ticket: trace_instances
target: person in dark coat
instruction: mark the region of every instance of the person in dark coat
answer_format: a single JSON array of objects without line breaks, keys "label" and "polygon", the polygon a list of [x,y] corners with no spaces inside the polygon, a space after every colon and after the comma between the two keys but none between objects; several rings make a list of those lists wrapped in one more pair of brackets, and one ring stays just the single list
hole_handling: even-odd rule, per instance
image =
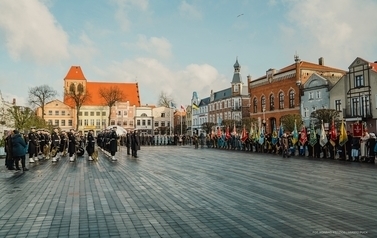
[{"label": "person in dark coat", "polygon": [[127,133],[125,137],[125,143],[127,150],[127,155],[130,155],[131,139],[131,135],[130,131],[127,131]]},{"label": "person in dark coat", "polygon": [[376,137],[375,133],[369,133],[369,137],[370,136],[367,142],[367,156],[364,161],[369,163],[370,162],[374,163],[375,158],[375,154],[374,149],[376,142]]},{"label": "person in dark coat", "polygon": [[28,135],[29,144],[28,147],[29,159],[29,163],[34,163],[37,158],[36,158],[38,154],[38,149],[39,147],[37,134],[35,131],[35,127],[31,127],[31,130]]},{"label": "person in dark coat", "polygon": [[117,128],[118,127],[114,126],[112,131],[110,132],[109,137],[109,151],[111,155],[112,160],[114,161],[118,160],[115,157],[116,152],[117,152],[118,141],[118,137],[116,132]]},{"label": "person in dark coat", "polygon": [[68,150],[70,162],[74,162],[75,161],[76,147],[76,142],[75,133],[74,129],[71,129],[70,132],[66,133],[68,134]]},{"label": "person in dark coat", "polygon": [[58,132],[58,128],[54,128],[54,130],[51,135],[51,143],[50,152],[54,151],[52,152],[55,152],[51,154],[52,158],[52,162],[54,162],[58,161],[59,157],[58,153],[60,149],[60,138]]},{"label": "person in dark coat", "polygon": [[7,136],[5,139],[5,149],[6,155],[5,164],[9,171],[10,170],[15,170],[14,163],[13,155],[12,150],[12,141],[13,131],[9,130]]},{"label": "person in dark coat", "polygon": [[94,152],[95,148],[95,140],[94,135],[93,137],[94,132],[93,130],[89,130],[88,134],[87,135],[86,141],[87,143],[86,150],[88,154],[89,158],[88,160],[91,161],[93,160],[92,156]]},{"label": "person in dark coat", "polygon": [[137,158],[137,150],[141,150],[140,149],[139,134],[138,136],[136,129],[131,135],[131,146],[132,156],[136,158]]},{"label": "person in dark coat", "polygon": [[14,134],[12,138],[12,148],[13,156],[16,168],[16,170],[21,170],[19,166],[19,161],[21,160],[22,167],[23,171],[28,171],[25,164],[25,157],[27,145],[25,141],[21,136],[18,130],[14,130],[13,132]]}]

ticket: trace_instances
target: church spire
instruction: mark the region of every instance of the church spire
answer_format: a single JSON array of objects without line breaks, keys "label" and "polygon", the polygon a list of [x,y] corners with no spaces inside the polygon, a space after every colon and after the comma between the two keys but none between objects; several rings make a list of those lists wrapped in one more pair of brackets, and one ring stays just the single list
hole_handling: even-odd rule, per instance
[{"label": "church spire", "polygon": [[234,65],[234,73],[232,81],[232,84],[242,83],[242,79],[240,73],[240,69],[241,67],[238,61],[238,57],[237,56],[236,61]]}]

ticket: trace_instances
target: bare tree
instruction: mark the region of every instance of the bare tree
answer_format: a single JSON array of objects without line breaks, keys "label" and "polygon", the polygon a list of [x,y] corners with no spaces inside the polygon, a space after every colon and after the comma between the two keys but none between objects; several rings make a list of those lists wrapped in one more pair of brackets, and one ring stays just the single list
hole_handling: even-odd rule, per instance
[{"label": "bare tree", "polygon": [[82,106],[86,101],[90,100],[91,96],[90,96],[89,92],[87,92],[82,83],[77,84],[75,83],[71,83],[69,86],[68,90],[66,90],[65,94],[66,98],[70,99],[71,101],[72,99],[75,104],[76,110],[76,130],[78,130],[78,128],[79,114]]},{"label": "bare tree", "polygon": [[322,122],[325,123],[332,123],[332,119],[336,125],[340,124],[340,121],[339,116],[340,118],[339,112],[334,109],[319,109],[317,110],[312,112],[310,116],[310,118],[314,124],[316,128],[321,128]]},{"label": "bare tree", "polygon": [[175,104],[173,98],[169,95],[167,95],[167,93],[163,91],[162,91],[159,96],[158,102],[158,106],[162,106],[164,107],[171,108],[171,105],[172,103]]},{"label": "bare tree", "polygon": [[30,105],[34,106],[41,107],[42,113],[42,119],[44,119],[45,111],[45,106],[46,102],[56,96],[57,94],[56,90],[47,85],[40,85],[42,86],[38,86],[31,88],[29,88],[28,95],[28,101]]},{"label": "bare tree", "polygon": [[121,91],[118,87],[114,86],[112,86],[108,88],[100,88],[99,93],[101,97],[105,100],[105,105],[109,107],[108,124],[109,127],[110,125],[111,113],[111,109],[115,104],[116,102],[121,100],[124,98],[123,91]]}]

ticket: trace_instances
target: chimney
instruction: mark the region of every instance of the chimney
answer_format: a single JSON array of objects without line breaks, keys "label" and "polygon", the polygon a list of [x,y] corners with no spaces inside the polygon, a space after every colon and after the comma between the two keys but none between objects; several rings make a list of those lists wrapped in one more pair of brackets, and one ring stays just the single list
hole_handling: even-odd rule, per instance
[{"label": "chimney", "polygon": [[16,105],[16,99],[14,97],[12,103],[14,105]]},{"label": "chimney", "polygon": [[318,64],[322,66],[324,66],[324,58],[322,57],[321,56],[318,60]]}]

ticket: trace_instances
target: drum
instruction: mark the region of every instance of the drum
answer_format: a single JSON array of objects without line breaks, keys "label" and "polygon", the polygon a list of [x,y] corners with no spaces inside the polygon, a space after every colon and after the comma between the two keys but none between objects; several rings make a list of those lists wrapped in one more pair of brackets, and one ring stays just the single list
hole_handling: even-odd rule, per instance
[{"label": "drum", "polygon": [[77,152],[77,156],[83,156],[85,151],[83,147],[78,147]]}]

